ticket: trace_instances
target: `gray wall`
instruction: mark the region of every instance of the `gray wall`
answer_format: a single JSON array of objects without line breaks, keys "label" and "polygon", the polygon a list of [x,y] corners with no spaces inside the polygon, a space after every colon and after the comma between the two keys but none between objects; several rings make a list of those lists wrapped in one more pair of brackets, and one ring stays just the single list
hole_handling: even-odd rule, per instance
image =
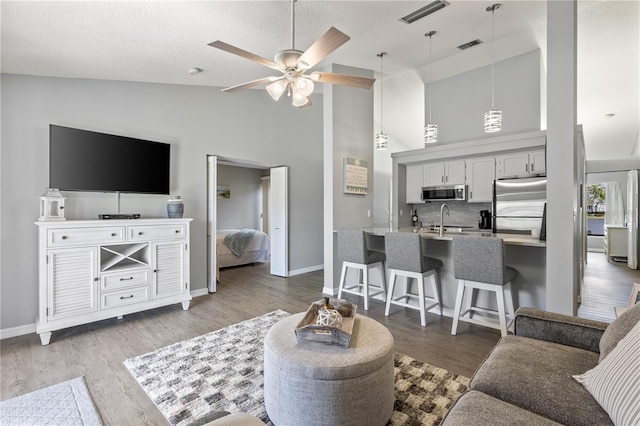
[{"label": "gray wall", "polygon": [[[264,91],[249,90],[233,94],[221,93],[219,88],[76,79],[37,77],[2,74],[1,79],[1,208],[0,231],[2,252],[0,282],[1,310],[0,329],[34,324],[37,308],[37,234],[34,222],[38,216],[38,198],[48,185],[48,127],[50,123],[172,143],[172,170],[171,193],[183,196],[186,217],[194,218],[191,230],[191,285],[194,290],[206,288],[206,155],[211,154],[274,165],[289,165],[290,270],[314,267],[323,263],[322,227],[309,227],[309,223],[322,223],[322,132],[323,112],[321,95],[312,95],[314,108],[294,109],[284,98],[276,104]],[[98,213],[114,210],[114,194],[72,194],[67,201],[70,217],[81,219],[96,218]],[[121,211],[135,211],[149,217],[166,217],[166,196],[126,196]]]},{"label": "gray wall", "polygon": [[246,228],[255,229],[261,229],[262,197],[261,176],[268,175],[267,171],[252,168],[218,165],[217,170],[217,184],[229,186],[231,193],[231,198],[227,199],[217,199],[217,229],[242,229]]},{"label": "gray wall", "polygon": [[[491,66],[486,66],[431,83],[432,109],[432,120],[438,124],[438,142],[442,143],[472,140],[494,136],[540,130],[541,111],[540,106],[540,51],[536,50],[531,52],[498,62],[494,64],[495,107],[502,110],[502,131],[497,134],[485,134],[483,125],[484,113],[491,107]],[[428,85],[425,84],[425,123],[428,122]]]}]

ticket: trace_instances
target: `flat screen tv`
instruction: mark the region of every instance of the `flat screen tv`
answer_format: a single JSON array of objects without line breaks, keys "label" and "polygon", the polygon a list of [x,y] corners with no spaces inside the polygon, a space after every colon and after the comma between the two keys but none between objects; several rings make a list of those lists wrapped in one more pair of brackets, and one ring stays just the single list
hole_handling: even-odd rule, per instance
[{"label": "flat screen tv", "polygon": [[150,141],[54,125],[50,125],[50,164],[49,187],[69,191],[123,192],[130,193],[169,194],[170,186],[170,144]]}]

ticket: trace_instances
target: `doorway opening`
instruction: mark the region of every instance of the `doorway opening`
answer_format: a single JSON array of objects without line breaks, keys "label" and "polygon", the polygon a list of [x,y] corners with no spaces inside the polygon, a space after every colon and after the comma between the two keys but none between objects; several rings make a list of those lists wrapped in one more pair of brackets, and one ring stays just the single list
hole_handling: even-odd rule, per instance
[{"label": "doorway opening", "polygon": [[288,276],[288,225],[287,166],[274,167],[245,160],[232,159],[209,155],[207,161],[207,285],[209,293],[215,292],[220,278],[220,268],[253,264],[258,262],[270,264],[271,275]]}]

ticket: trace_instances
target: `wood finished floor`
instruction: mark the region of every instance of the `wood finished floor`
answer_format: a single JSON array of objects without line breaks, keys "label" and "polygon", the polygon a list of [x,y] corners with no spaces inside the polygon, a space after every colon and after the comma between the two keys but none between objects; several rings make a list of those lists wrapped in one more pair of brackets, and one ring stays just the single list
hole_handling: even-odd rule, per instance
[{"label": "wood finished floor", "polygon": [[578,315],[582,317],[607,322],[615,320],[614,306],[624,307],[628,305],[631,292],[634,283],[640,283],[640,270],[629,269],[626,262],[613,262],[608,260],[604,253],[588,252],[582,291],[582,303],[579,308]]},{"label": "wood finished floor", "polygon": [[[35,333],[0,341],[0,401],[83,375],[104,423],[108,425],[159,425],[168,423],[122,364],[124,360],[182,340],[188,339],[280,308],[291,313],[305,311],[310,303],[322,297],[323,273],[319,271],[288,278],[270,277],[268,265],[256,265],[222,270],[218,293],[195,298],[187,312],[176,305],[125,316],[122,320],[113,319],[71,328],[53,333],[50,346],[42,346]],[[356,296],[346,295],[349,300],[359,305],[359,312],[375,319],[388,327],[395,339],[396,352],[407,354],[421,361],[470,377],[500,337],[497,330],[461,323],[457,336],[450,336],[451,318],[428,314],[428,325],[424,328],[419,325],[419,312],[395,306],[388,318],[384,316],[384,304],[373,300],[367,313]],[[609,283],[620,280],[618,273],[626,276],[624,269],[617,272],[607,262],[599,263],[590,257],[588,270],[594,280],[585,280],[585,288],[581,310],[586,310],[593,299],[597,308],[603,308],[601,301],[611,293]],[[617,299],[609,304],[626,304],[630,293],[630,282],[640,282],[635,272],[624,280],[629,289],[616,291]]]}]

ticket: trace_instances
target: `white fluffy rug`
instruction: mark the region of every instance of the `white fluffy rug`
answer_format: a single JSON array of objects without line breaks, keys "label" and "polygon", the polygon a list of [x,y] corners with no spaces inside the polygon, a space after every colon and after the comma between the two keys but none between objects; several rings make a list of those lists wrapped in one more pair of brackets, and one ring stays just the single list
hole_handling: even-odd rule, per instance
[{"label": "white fluffy rug", "polygon": [[62,426],[81,425],[90,426],[102,424],[89,393],[83,377],[80,377],[45,388],[4,401],[0,403],[0,424],[4,426],[27,425],[46,425],[53,426],[58,425]]},{"label": "white fluffy rug", "polygon": [[[266,423],[271,424],[264,408],[263,389],[263,340],[269,328],[289,313],[279,310],[210,333],[177,343],[124,361],[126,367],[171,424],[183,426],[197,424],[210,413],[221,411],[235,412],[240,411],[255,415]],[[395,379],[396,401],[390,425],[437,425],[448,408],[468,387],[469,379],[463,376],[457,376],[443,369],[431,366],[405,355],[395,354]]]}]

